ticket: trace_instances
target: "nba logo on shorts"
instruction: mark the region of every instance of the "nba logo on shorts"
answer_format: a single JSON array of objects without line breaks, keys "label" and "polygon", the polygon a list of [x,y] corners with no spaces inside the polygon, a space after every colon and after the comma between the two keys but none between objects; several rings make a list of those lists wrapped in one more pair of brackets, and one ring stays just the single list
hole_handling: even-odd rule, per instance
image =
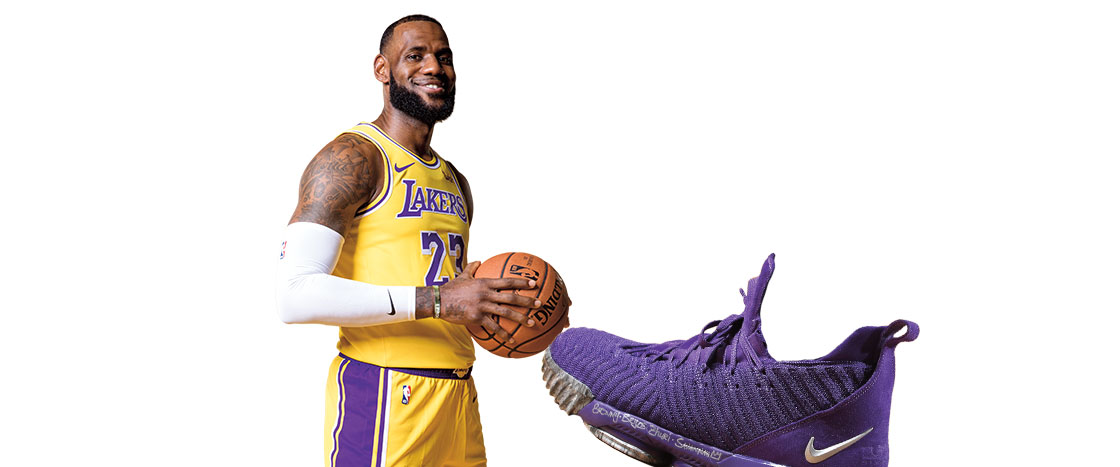
[{"label": "nba logo on shorts", "polygon": [[403,395],[402,400],[402,404],[406,405],[409,404],[411,397],[411,387],[408,385],[403,385],[402,390]]},{"label": "nba logo on shorts", "polygon": [[282,244],[282,246],[280,254],[280,259],[284,259],[285,255],[286,247],[286,242],[285,240]]}]

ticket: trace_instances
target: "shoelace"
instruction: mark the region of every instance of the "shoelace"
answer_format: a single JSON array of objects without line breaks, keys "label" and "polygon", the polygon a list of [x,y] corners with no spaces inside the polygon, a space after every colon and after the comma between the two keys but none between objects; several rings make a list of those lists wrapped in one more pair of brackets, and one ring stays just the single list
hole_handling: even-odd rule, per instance
[{"label": "shoelace", "polygon": [[[730,316],[722,320],[709,322],[698,335],[686,340],[671,341],[658,344],[642,344],[623,346],[631,355],[651,358],[655,361],[667,359],[678,368],[692,356],[696,354],[696,360],[704,359],[704,369],[709,369],[718,355],[723,355],[723,363],[730,364],[733,368],[738,362],[738,349],[745,349],[747,357],[753,367],[757,368],[761,366],[761,360],[750,344],[740,344],[738,337],[746,320],[744,316],[740,314]],[[757,320],[752,320],[752,325],[757,323]],[[755,329],[747,329],[748,334]],[[718,350],[727,348],[724,353]],[[714,328],[712,332],[707,332]]]}]

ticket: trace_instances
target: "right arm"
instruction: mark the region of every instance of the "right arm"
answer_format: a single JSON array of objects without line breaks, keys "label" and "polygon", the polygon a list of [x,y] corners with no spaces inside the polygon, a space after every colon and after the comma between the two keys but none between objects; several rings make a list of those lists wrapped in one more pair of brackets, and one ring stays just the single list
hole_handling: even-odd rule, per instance
[{"label": "right arm", "polygon": [[358,208],[376,194],[386,174],[380,169],[383,156],[375,146],[350,133],[344,133],[323,148],[311,161],[301,177],[298,203],[289,223],[302,222],[316,223],[327,227],[344,236]]},{"label": "right arm", "polygon": [[[353,327],[368,326],[431,317],[434,310],[434,290],[430,287],[384,287],[346,279],[331,275],[340,254],[345,235],[358,208],[374,196],[387,174],[383,173],[382,155],[375,146],[352,134],[343,134],[326,146],[310,162],[301,179],[298,204],[291,218],[278,270],[277,299],[279,316],[285,323],[313,323]],[[500,340],[509,340],[509,333],[497,326],[490,315],[501,316],[532,327],[532,319],[503,305],[538,307],[540,302],[531,298],[497,291],[504,289],[529,289],[536,286],[525,279],[474,279],[472,274],[462,274],[441,288],[441,318],[453,323],[479,325],[496,334]],[[472,273],[478,266],[473,263],[466,269]]]},{"label": "right arm", "polygon": [[310,162],[301,176],[298,201],[287,228],[277,274],[277,306],[281,320],[287,323],[313,323],[344,326],[366,326],[414,318],[414,288],[379,287],[330,275],[339,258],[344,238],[358,208],[375,194],[385,171],[380,169],[382,155],[378,149],[354,134],[344,133],[325,146]]}]

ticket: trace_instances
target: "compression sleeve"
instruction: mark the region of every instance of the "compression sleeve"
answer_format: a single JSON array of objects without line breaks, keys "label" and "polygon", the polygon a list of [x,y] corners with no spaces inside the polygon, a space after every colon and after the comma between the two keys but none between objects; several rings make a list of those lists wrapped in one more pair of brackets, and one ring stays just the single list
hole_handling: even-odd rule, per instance
[{"label": "compression sleeve", "polygon": [[330,275],[338,261],[344,240],[342,236],[330,228],[316,223],[296,222],[287,226],[277,271],[277,301],[279,318],[286,323],[313,323],[352,327],[370,326],[415,319],[415,286],[379,286]]}]

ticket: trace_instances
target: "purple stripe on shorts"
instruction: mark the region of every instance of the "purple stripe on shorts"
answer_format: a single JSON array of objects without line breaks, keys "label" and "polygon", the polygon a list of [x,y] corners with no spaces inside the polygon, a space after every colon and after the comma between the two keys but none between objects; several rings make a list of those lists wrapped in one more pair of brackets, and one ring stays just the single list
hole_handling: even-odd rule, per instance
[{"label": "purple stripe on shorts", "polygon": [[386,428],[386,414],[388,401],[392,392],[387,383],[389,373],[387,370],[382,372],[381,386],[384,392],[381,403],[380,412],[380,417],[377,425],[380,429],[380,435],[378,440],[376,466],[381,467],[383,455],[382,447],[386,445],[386,440],[382,439],[389,432]]},{"label": "purple stripe on shorts", "polygon": [[344,378],[340,378],[340,383],[345,386],[344,416],[338,429],[336,467],[369,467],[374,451],[374,434],[375,424],[371,422],[377,417],[377,396],[381,387],[381,381],[384,371],[379,367],[371,365],[356,365],[357,361],[346,359],[347,366]]},{"label": "purple stripe on shorts", "polygon": [[344,387],[342,381],[342,377],[348,361],[344,360],[339,363],[337,378],[338,392],[338,406],[337,411],[338,415],[336,421],[335,427],[332,433],[332,437],[333,447],[330,456],[332,467],[335,465],[334,461],[338,448],[338,436],[341,425],[343,415]]}]

